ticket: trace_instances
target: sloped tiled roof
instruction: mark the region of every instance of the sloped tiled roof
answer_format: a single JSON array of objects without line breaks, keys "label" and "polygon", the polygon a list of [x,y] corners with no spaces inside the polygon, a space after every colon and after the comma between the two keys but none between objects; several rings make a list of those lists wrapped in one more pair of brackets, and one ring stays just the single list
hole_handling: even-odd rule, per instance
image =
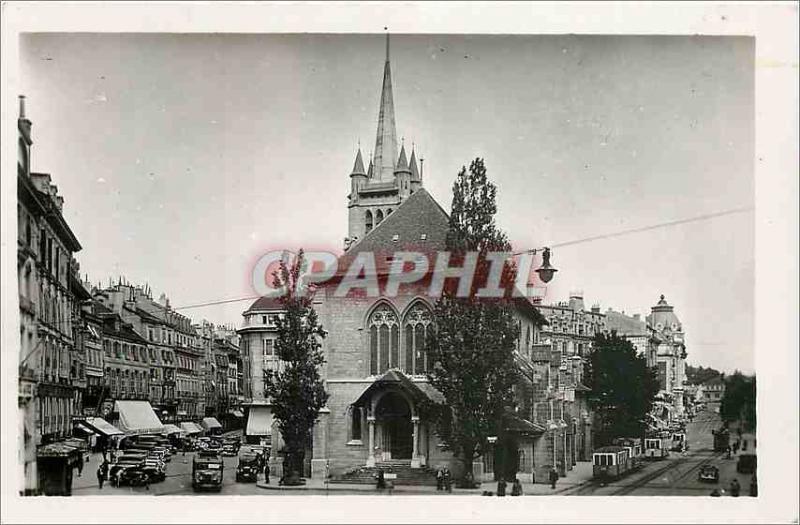
[{"label": "sloped tiled roof", "polygon": [[264,296],[258,299],[251,305],[245,313],[254,311],[267,310],[282,310],[283,306],[277,298],[269,297]]},{"label": "sloped tiled roof", "polygon": [[[446,246],[446,238],[449,227],[449,216],[425,189],[421,188],[410,196],[395,210],[347,252],[345,256],[353,256],[363,251],[386,252],[405,250],[427,251],[434,250],[444,250]],[[392,240],[397,236],[397,241]]]}]

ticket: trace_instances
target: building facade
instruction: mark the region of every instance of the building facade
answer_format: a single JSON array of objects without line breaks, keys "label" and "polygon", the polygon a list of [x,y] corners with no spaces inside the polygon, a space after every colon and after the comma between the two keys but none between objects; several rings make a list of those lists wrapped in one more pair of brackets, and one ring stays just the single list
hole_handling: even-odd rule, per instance
[{"label": "building facade", "polygon": [[[570,292],[569,300],[553,304],[543,304],[538,300],[533,300],[537,308],[547,321],[541,332],[542,342],[551,347],[549,358],[542,361],[550,364],[550,378],[545,389],[546,397],[538,402],[544,403],[544,413],[548,413],[550,402],[555,402],[554,411],[565,415],[557,421],[563,421],[564,428],[562,440],[565,452],[560,455],[565,458],[556,469],[562,472],[569,469],[578,461],[589,461],[594,447],[593,415],[587,397],[589,390],[584,376],[586,363],[593,350],[593,342],[596,335],[607,332],[606,317],[600,310],[599,306],[593,306],[589,311],[585,308],[582,291]],[[554,438],[556,450],[559,439]]]},{"label": "building facade", "polygon": [[[326,361],[321,372],[329,398],[314,429],[307,474],[345,481],[362,470],[391,464],[395,469],[411,469],[429,476],[425,467],[448,466],[457,476],[463,469],[437,436],[431,414],[426,411],[430,403],[444,403],[444,397],[428,383],[427,374],[433,366],[425,352],[424,338],[433,330],[433,305],[426,286],[418,283],[401,287],[397,296],[368,297],[357,293],[340,297],[331,283],[318,287],[312,304],[329,335],[321,342]],[[428,254],[444,249],[449,217],[422,185],[422,172],[413,149],[409,158],[403,145],[397,145],[390,63],[388,56],[385,61],[375,149],[366,168],[359,148],[351,173],[348,200],[348,234],[339,264],[341,269],[363,254],[374,254],[376,266],[366,272],[367,277],[385,278],[394,251],[416,251]],[[240,329],[242,354],[249,369],[251,402],[246,433],[269,431],[274,451],[279,443],[269,411],[269,400],[263,395],[263,371],[282,366],[273,351],[276,329],[270,316],[279,316],[282,308],[276,301],[262,297],[244,313],[244,323]],[[520,341],[515,354],[521,366],[533,367],[530,353],[544,319],[526,298],[515,303],[515,313],[520,324]],[[508,414],[506,431],[515,436],[513,456],[525,455],[524,447],[547,430],[531,422],[530,399],[525,406],[524,386],[519,387],[521,412]],[[472,466],[476,475],[491,476],[493,457],[479,460]],[[523,468],[534,468],[532,461],[523,462]]]},{"label": "building facade", "polygon": [[657,338],[656,359],[656,366],[660,388],[659,396],[666,406],[670,407],[671,417],[681,417],[684,413],[684,387],[686,382],[685,363],[687,355],[682,324],[674,312],[674,308],[665,301],[665,296],[661,295],[657,304],[651,308],[651,314],[647,316],[647,323],[653,327]]},{"label": "building facade", "polygon": [[65,442],[72,435],[72,417],[79,411],[82,394],[85,388],[85,376],[81,377],[83,357],[75,346],[74,317],[77,311],[74,282],[77,278],[78,266],[73,254],[81,250],[81,246],[63,216],[64,199],[48,174],[31,172],[32,122],[26,118],[24,97],[20,97],[18,124],[17,191],[17,209],[18,229],[17,258],[20,326],[18,404],[21,414],[19,461],[21,468],[21,494],[67,494],[71,491],[73,466],[77,463],[79,452]]}]

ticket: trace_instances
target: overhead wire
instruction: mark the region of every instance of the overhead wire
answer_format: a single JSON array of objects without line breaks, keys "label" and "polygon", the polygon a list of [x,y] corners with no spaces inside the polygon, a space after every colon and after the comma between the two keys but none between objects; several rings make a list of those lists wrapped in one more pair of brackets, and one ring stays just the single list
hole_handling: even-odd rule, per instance
[{"label": "overhead wire", "polygon": [[[599,240],[613,238],[632,234],[707,220],[734,214],[744,213],[754,210],[753,206],[737,208],[681,219],[640,227],[617,231],[549,245],[548,248],[558,248],[592,242]],[[261,296],[248,296],[240,298],[220,300],[177,307],[173,307],[173,310],[182,310],[212,306],[258,299]],[[541,248],[536,248],[512,253],[512,255],[520,255],[526,253],[535,253],[541,250]]]}]

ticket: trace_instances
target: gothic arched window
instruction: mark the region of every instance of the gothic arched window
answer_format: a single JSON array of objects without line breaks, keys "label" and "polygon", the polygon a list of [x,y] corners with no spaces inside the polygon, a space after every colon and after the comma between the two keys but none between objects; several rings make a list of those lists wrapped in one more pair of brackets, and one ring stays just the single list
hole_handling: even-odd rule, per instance
[{"label": "gothic arched window", "polygon": [[375,218],[375,224],[376,226],[381,223],[384,218],[384,216],[383,211],[379,209],[379,210],[376,211]]},{"label": "gothic arched window", "polygon": [[427,361],[427,356],[425,352],[425,342],[428,334],[431,329],[432,317],[430,309],[422,303],[415,303],[405,316],[404,325],[405,347],[405,368],[408,373],[417,374],[424,374],[430,365]]},{"label": "gothic arched window", "polygon": [[370,374],[375,375],[386,371],[391,368],[399,367],[399,328],[397,316],[389,306],[384,304],[375,309],[370,316],[368,323],[370,342]]},{"label": "gothic arched window", "polygon": [[365,220],[366,230],[364,230],[368,233],[373,227],[373,216],[371,211],[367,210],[365,214]]}]

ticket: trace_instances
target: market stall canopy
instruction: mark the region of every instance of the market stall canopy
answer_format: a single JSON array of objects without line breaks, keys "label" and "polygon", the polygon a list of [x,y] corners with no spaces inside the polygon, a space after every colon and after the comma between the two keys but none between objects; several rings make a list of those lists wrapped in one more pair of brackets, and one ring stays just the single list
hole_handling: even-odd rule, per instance
[{"label": "market stall canopy", "polygon": [[110,424],[102,418],[98,417],[87,417],[85,420],[78,422],[78,425],[85,428],[90,431],[98,433],[107,437],[125,434],[121,430]]},{"label": "market stall canopy", "polygon": [[185,431],[173,424],[165,424],[162,432],[164,435],[177,434],[175,433],[181,434],[185,433]]},{"label": "market stall canopy", "polygon": [[115,401],[115,410],[119,415],[119,428],[127,435],[135,435],[153,433],[162,433],[164,426],[158,418],[149,402],[145,401],[125,401]]},{"label": "market stall canopy", "polygon": [[209,430],[217,428],[222,428],[222,426],[216,418],[212,417],[207,417],[202,419],[201,425],[205,430]]},{"label": "market stall canopy", "polygon": [[252,406],[249,411],[248,421],[245,434],[249,436],[271,436],[271,432],[273,421],[272,407],[267,406]]},{"label": "market stall canopy", "polygon": [[202,432],[202,429],[192,422],[182,422],[180,425],[180,429],[184,431],[187,434],[198,434]]}]

